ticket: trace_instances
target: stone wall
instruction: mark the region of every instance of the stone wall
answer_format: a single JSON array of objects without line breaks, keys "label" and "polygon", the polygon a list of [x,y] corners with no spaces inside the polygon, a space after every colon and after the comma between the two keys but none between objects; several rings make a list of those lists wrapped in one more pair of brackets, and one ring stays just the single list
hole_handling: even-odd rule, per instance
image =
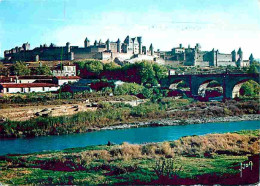
[{"label": "stone wall", "polygon": [[75,60],[80,59],[102,59],[101,54],[100,52],[86,53],[88,52],[81,52],[79,53],[74,53],[74,59],[77,59]]},{"label": "stone wall", "polygon": [[197,61],[196,64],[196,66],[205,67],[209,66],[210,64],[210,62],[208,61]]}]

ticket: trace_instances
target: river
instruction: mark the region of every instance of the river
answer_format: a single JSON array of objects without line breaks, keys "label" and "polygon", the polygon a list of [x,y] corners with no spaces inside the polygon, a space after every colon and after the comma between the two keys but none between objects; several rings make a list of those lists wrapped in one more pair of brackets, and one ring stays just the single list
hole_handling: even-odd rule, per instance
[{"label": "river", "polygon": [[260,129],[260,121],[241,121],[237,122],[215,123],[196,124],[175,126],[148,127],[140,128],[135,128],[116,130],[105,130],[86,133],[74,134],[63,135],[57,136],[46,136],[31,138],[2,139],[0,139],[0,155],[11,154],[21,154],[44,151],[53,150],[60,150],[68,148],[81,147],[93,145],[107,144],[108,141],[118,144],[123,142],[136,143],[159,142],[179,139],[181,137],[191,135],[202,135],[212,133],[221,133],[239,131],[239,130]]}]

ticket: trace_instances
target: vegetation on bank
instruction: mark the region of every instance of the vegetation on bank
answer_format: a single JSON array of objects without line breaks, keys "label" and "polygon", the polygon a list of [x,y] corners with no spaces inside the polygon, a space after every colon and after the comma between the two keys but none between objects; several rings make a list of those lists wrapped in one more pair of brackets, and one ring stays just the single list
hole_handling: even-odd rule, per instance
[{"label": "vegetation on bank", "polygon": [[258,101],[244,101],[236,102],[238,101],[214,102],[195,102],[191,99],[183,99],[175,100],[171,98],[163,98],[158,102],[147,102],[134,107],[133,107],[128,104],[103,102],[99,103],[98,109],[96,111],[82,112],[69,116],[50,117],[52,116],[35,118],[25,121],[12,121],[8,120],[0,123],[0,137],[18,137],[27,136],[29,137],[45,135],[57,135],[62,134],[86,132],[93,129],[124,123],[132,123],[138,121],[144,121],[163,118],[170,118],[182,120],[201,117],[206,118],[230,116],[237,116],[245,114],[259,114],[259,106]]},{"label": "vegetation on bank", "polygon": [[[219,183],[226,184],[230,183],[237,184],[246,184],[255,183],[253,178],[255,173],[257,178],[258,171],[251,171],[249,177],[244,173],[242,178],[240,178],[239,169],[240,163],[249,159],[260,152],[258,143],[260,142],[259,130],[253,131],[242,131],[234,133],[218,134],[211,134],[203,136],[193,136],[183,137],[175,141],[157,143],[141,144],[142,145],[124,143],[120,145],[112,145],[90,146],[82,148],[76,148],[59,151],[46,152],[22,155],[12,155],[0,156],[0,173],[1,175],[0,182],[8,184],[111,184],[186,184],[215,184]],[[254,165],[253,169],[256,170],[258,158]]]}]

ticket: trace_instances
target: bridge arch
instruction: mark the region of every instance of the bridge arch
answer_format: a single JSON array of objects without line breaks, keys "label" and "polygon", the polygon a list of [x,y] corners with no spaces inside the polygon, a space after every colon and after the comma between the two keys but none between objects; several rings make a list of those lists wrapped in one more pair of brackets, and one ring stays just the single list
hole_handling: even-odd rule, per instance
[{"label": "bridge arch", "polygon": [[162,79],[160,82],[162,88],[165,88],[174,90],[174,89],[176,90],[178,85],[182,82],[186,82],[184,83],[187,84],[190,88],[190,80],[191,76],[189,75],[171,75],[166,78]]},{"label": "bridge arch", "polygon": [[190,89],[189,82],[186,81],[182,79],[178,79],[174,80],[169,86],[169,89],[174,90],[180,89],[179,88],[180,85],[184,85],[184,87],[189,87]]},{"label": "bridge arch", "polygon": [[223,88],[220,90],[224,91],[223,83],[223,79],[224,79],[223,75],[219,74],[213,75],[200,75],[194,76],[192,77],[191,86],[191,91],[193,96],[200,96],[205,97],[206,90],[210,83],[214,81],[218,82],[218,86]]},{"label": "bridge arch", "polygon": [[248,80],[252,80],[259,84],[260,84],[260,79],[259,74],[230,74],[230,76],[229,74],[225,80],[225,83],[224,98],[230,99],[241,96],[240,95],[240,92],[239,92],[241,88],[244,83],[250,81]]},{"label": "bridge arch", "polygon": [[[205,97],[208,89],[210,86],[210,88],[214,86],[212,86],[213,82],[215,85],[214,84],[215,90],[213,90],[220,93],[215,96],[211,95],[209,96],[211,97],[217,97],[221,95],[223,95],[223,90],[222,83],[214,79],[209,79],[205,81],[200,84],[198,88],[198,95],[202,97]],[[217,89],[219,90],[216,90]]]},{"label": "bridge arch", "polygon": [[246,82],[253,81],[259,85],[259,83],[251,79],[244,79],[244,80],[237,82],[238,83],[234,85],[232,92],[232,98],[240,97],[240,92],[241,88]]}]

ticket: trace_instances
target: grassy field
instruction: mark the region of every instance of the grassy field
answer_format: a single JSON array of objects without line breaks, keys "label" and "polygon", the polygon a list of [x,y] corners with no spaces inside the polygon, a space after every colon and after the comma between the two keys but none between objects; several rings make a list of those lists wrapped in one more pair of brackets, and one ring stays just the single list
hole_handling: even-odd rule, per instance
[{"label": "grassy field", "polygon": [[[236,133],[216,134],[211,134],[203,136],[191,136],[180,138],[179,140],[159,143],[143,144],[140,145],[124,143],[120,145],[112,145],[90,146],[82,148],[67,149],[62,151],[55,151],[22,155],[8,155],[0,157],[0,183],[15,184],[130,184],[128,183],[143,184],[196,183],[205,183],[205,176],[218,183],[223,183],[224,180],[232,180],[235,176],[239,175],[239,166],[241,162],[245,162],[253,156],[258,156],[259,152],[259,143],[260,139],[259,130],[252,131],[241,131]],[[238,183],[248,183],[248,180],[242,180]],[[238,176],[235,180],[240,181]]]}]

